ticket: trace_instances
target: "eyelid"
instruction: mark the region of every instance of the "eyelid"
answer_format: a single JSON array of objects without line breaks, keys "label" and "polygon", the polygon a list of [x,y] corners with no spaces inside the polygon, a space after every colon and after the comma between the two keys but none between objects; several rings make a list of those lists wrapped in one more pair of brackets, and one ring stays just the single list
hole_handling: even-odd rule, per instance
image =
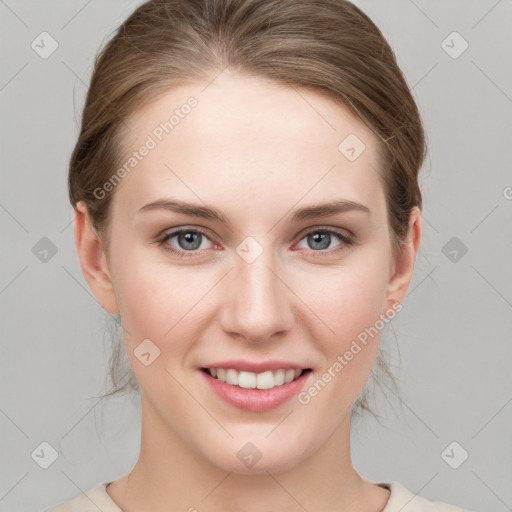
[{"label": "eyelid", "polygon": [[211,237],[211,231],[207,228],[202,226],[194,225],[181,225],[176,227],[167,229],[161,232],[158,238],[178,234],[182,232],[198,232],[205,235],[210,234]]},{"label": "eyelid", "polygon": [[297,235],[301,239],[305,236],[311,233],[318,232],[326,232],[338,234],[338,235],[347,239],[352,239],[356,236],[349,230],[345,228],[339,228],[332,226],[326,226],[318,225],[312,227],[306,228]]}]

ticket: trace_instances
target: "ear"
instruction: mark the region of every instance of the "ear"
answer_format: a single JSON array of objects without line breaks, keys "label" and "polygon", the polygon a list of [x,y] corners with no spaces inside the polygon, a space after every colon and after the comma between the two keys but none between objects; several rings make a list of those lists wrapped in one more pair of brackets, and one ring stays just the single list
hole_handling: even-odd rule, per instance
[{"label": "ear", "polygon": [[84,276],[92,292],[102,307],[109,313],[115,315],[119,313],[105,253],[102,242],[96,231],[92,225],[87,206],[83,201],[79,201],[75,207],[74,231],[75,243],[81,267]]},{"label": "ear", "polygon": [[412,278],[416,256],[419,248],[422,233],[421,218],[421,212],[418,207],[414,207],[411,213],[410,217],[407,237],[404,246],[402,247],[394,260],[387,292],[386,301],[388,307],[397,303],[402,303]]}]

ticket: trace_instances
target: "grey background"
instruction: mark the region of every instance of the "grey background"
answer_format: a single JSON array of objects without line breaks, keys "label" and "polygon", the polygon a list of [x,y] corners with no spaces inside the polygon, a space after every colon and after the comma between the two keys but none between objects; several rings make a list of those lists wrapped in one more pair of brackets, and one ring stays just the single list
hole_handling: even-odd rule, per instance
[{"label": "grey background", "polygon": [[[413,281],[402,311],[382,337],[401,390],[401,400],[386,388],[387,401],[376,395],[383,418],[380,423],[368,415],[355,423],[352,437],[354,465],[364,478],[375,481],[398,481],[429,499],[454,503],[474,511],[512,511],[512,378],[511,365],[512,291],[511,252],[512,183],[511,160],[512,71],[510,64],[512,1],[367,0],[356,3],[375,21],[394,48],[421,109],[429,139],[430,152],[421,177],[425,197],[423,242]],[[111,31],[141,2],[131,1],[0,1],[0,39],[1,176],[0,215],[2,234],[0,297],[2,315],[0,511],[36,511],[70,498],[100,482],[110,481],[126,474],[138,458],[140,428],[137,401],[126,397],[103,400],[94,397],[106,389],[106,327],[108,317],[87,290],[75,253],[66,184],[67,163],[73,146],[94,56]],[[30,46],[42,31],[48,31],[60,46],[44,60]],[[58,452],[58,458],[45,470],[30,455],[45,440]],[[457,59],[445,52],[447,43],[452,54],[463,47],[461,39],[444,39],[456,30],[470,46]],[[43,236],[51,240],[58,252],[37,258]],[[452,441],[459,443],[449,457],[440,455]],[[464,449],[470,457],[455,470],[446,463],[459,463]]]}]

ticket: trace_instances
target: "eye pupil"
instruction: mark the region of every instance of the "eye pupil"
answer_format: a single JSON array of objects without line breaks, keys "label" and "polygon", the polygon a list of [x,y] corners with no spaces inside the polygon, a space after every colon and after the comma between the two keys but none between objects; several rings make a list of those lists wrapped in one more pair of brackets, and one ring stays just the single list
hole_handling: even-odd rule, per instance
[{"label": "eye pupil", "polygon": [[178,240],[180,245],[183,249],[196,250],[200,245],[200,239],[201,233],[185,232],[178,235]]},{"label": "eye pupil", "polygon": [[[309,245],[313,249],[325,249],[329,247],[331,239],[331,235],[328,233],[317,232],[308,236],[308,242],[312,242],[313,246]],[[315,246],[315,244],[319,244],[319,246]]]}]

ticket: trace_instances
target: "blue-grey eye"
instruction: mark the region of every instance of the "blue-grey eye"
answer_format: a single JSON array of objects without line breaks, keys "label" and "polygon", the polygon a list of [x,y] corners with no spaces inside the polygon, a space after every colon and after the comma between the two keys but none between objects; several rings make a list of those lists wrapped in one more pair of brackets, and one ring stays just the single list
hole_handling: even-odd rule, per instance
[{"label": "blue-grey eye", "polygon": [[[321,230],[315,230],[305,235],[301,241],[306,240],[307,245],[306,247],[298,245],[300,248],[304,248],[312,250],[317,252],[322,251],[336,247],[338,245],[342,245],[343,240],[343,236],[333,231]],[[339,243],[335,245],[331,245],[332,242],[337,239]]]},{"label": "blue-grey eye", "polygon": [[[201,249],[205,249],[209,248],[208,243],[213,244],[206,235],[199,230],[189,229],[180,230],[168,233],[163,239],[161,243],[162,245],[167,246],[167,249],[176,251],[189,252],[195,251]],[[177,238],[177,243],[172,240]],[[203,245],[205,241],[207,245]]]}]

